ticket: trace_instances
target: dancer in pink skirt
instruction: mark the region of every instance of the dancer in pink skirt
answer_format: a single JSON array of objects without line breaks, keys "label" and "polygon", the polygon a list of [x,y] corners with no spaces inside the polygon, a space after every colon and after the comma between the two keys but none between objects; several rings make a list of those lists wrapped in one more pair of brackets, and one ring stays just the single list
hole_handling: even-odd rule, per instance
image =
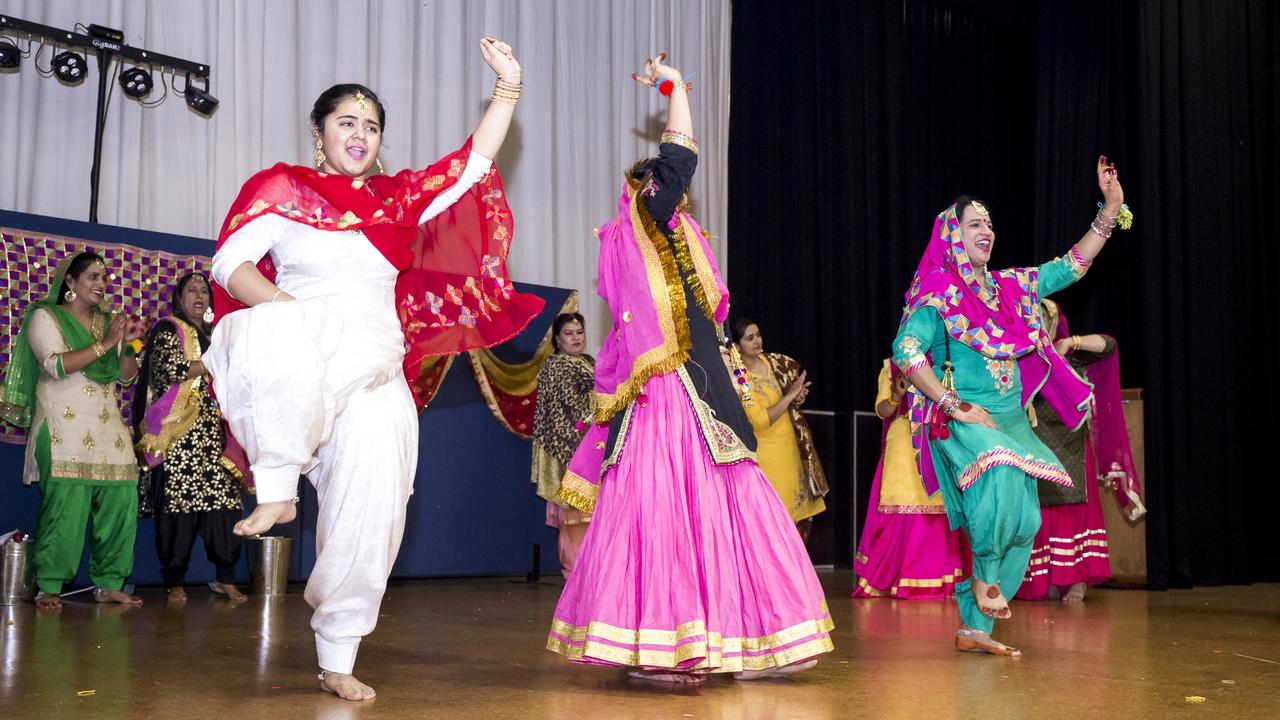
[{"label": "dancer in pink skirt", "polygon": [[1086,427],[1077,429],[1066,426],[1040,398],[1035,401],[1036,433],[1059,458],[1077,484],[1071,490],[1041,482],[1038,491],[1042,521],[1033,546],[1027,573],[1016,597],[1029,600],[1060,599],[1067,603],[1082,602],[1089,587],[1105,581],[1111,576],[1106,529],[1099,483],[1115,484],[1117,501],[1133,521],[1146,512],[1137,493],[1138,480],[1125,427],[1119,381],[1119,358],[1114,337],[1104,334],[1072,335],[1058,304],[1045,298],[1039,308],[1045,331],[1053,340],[1055,350],[1069,361],[1074,370],[1094,386],[1094,408]]},{"label": "dancer in pink skirt", "polygon": [[598,291],[609,304],[613,325],[604,342],[595,368],[596,415],[561,484],[559,499],[594,516],[555,612],[547,648],[577,662],[631,667],[631,675],[671,683],[698,682],[709,672],[732,672],[740,679],[792,673],[815,665],[817,656],[831,650],[831,621],[822,589],[791,517],[755,461],[755,441],[739,395],[751,395],[741,364],[729,371],[721,355],[717,327],[728,316],[728,295],[702,229],[682,207],[698,159],[685,81],[659,54],[633,79],[670,97],[668,128],[662,135],[658,157],[639,162],[627,173],[616,217],[599,229]]}]

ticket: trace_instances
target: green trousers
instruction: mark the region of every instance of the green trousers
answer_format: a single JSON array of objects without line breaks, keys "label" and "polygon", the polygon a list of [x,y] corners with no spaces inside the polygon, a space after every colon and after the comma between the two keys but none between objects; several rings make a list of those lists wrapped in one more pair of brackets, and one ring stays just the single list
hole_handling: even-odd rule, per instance
[{"label": "green trousers", "polygon": [[93,484],[49,478],[39,483],[42,497],[38,519],[33,563],[39,590],[53,594],[61,593],[63,584],[74,579],[77,574],[83,552],[87,525],[91,519],[89,576],[95,586],[107,590],[119,590],[132,570],[137,520],[138,501],[136,482],[121,481]]}]

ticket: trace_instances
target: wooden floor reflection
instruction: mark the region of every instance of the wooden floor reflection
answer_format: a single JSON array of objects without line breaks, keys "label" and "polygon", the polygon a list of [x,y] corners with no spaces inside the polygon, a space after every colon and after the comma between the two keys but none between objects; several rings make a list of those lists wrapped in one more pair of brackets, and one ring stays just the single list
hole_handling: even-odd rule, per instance
[{"label": "wooden floor reflection", "polygon": [[1280,717],[1280,584],[1157,593],[1095,590],[1083,606],[1018,602],[1001,636],[1027,651],[1021,661],[957,654],[949,644],[958,618],[951,603],[848,599],[849,573],[822,572],[835,622],[835,650],[814,670],[792,679],[747,683],[717,677],[698,689],[674,690],[630,681],[613,669],[574,667],[542,649],[548,622],[561,586],[555,582],[531,585],[506,579],[451,580],[398,583],[388,594],[378,629],[362,646],[358,674],[380,691],[378,699],[355,705],[317,691],[308,608],[299,593],[234,607],[193,587],[187,607],[167,607],[159,590],[142,591],[147,605],[137,609],[69,601],[61,614],[38,613],[32,606],[0,608],[0,718],[324,718],[556,718],[560,720],[677,718],[724,719],[806,718],[1009,718]]}]

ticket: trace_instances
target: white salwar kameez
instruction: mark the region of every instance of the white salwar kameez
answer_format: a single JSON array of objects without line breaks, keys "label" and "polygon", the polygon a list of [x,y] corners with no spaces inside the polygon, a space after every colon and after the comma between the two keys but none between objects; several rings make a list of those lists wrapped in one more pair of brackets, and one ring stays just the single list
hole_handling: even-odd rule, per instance
[{"label": "white salwar kameez", "polygon": [[[359,231],[324,231],[272,214],[262,214],[235,231],[213,257],[212,276],[225,288],[233,271],[269,254],[276,268],[276,285],[297,301],[265,303],[226,316],[215,329],[204,363],[214,380],[223,411],[252,464],[259,503],[294,499],[300,474],[307,474],[319,498],[315,563],[304,596],[315,610],[312,621],[321,669],[351,674],[361,638],[373,630],[389,574],[400,545],[417,462],[419,420],[403,372],[404,338],[394,303],[397,271]],[[459,181],[429,204],[419,220],[425,222],[447,208],[488,172],[491,161],[473,152]]]}]

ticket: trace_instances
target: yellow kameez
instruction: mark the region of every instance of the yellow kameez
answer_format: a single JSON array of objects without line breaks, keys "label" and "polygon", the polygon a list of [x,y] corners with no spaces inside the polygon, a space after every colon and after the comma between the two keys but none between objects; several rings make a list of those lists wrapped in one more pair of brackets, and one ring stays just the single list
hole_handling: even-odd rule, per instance
[{"label": "yellow kameez", "polygon": [[760,358],[766,368],[763,377],[748,369],[754,403],[743,405],[756,436],[758,464],[785,505],[793,521],[798,521],[815,516],[825,510],[825,503],[820,496],[807,503],[801,489],[801,457],[795,429],[789,413],[784,412],[771,424],[768,418],[768,409],[781,401],[785,391],[776,381],[771,363],[762,354]]},{"label": "yellow kameez", "polygon": [[[883,468],[878,506],[880,512],[912,514],[945,514],[941,492],[931,498],[925,493],[910,436],[910,420],[904,415],[897,415],[891,423],[886,436],[883,461]],[[892,384],[889,359],[885,361],[878,379],[878,392],[875,402],[877,407],[891,398]]]}]

